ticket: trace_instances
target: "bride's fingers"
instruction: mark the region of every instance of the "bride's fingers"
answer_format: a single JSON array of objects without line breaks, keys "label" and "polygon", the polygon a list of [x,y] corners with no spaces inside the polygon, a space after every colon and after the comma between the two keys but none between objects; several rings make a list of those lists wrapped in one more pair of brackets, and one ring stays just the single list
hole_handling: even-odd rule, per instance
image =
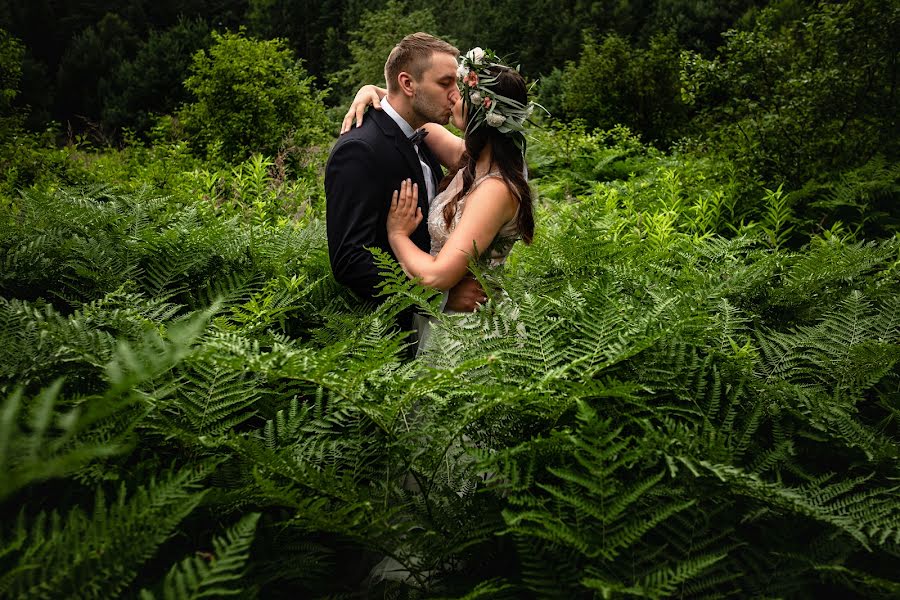
[{"label": "bride's fingers", "polygon": [[402,211],[404,216],[408,218],[410,210],[410,182],[408,179],[403,181],[401,190],[402,204]]},{"label": "bride's fingers", "polygon": [[377,92],[373,90],[370,96],[371,101],[373,109],[382,110],[380,99]]},{"label": "bride's fingers", "polygon": [[405,217],[407,211],[406,207],[407,203],[407,190],[406,192],[407,181],[403,179],[399,189],[393,192],[392,200],[391,211],[395,213],[400,217]]},{"label": "bride's fingers", "polygon": [[352,128],[354,121],[356,127],[360,127],[363,121],[366,107],[370,105],[377,110],[382,110],[380,99],[378,93],[378,88],[371,86],[363,86],[357,93],[342,122],[341,127],[340,134],[344,134]]},{"label": "bride's fingers", "polygon": [[340,134],[342,135],[348,131],[349,131],[352,120],[352,115],[350,111],[349,111],[343,118],[340,130]]},{"label": "bride's fingers", "polygon": [[363,103],[356,106],[355,114],[356,120],[356,127],[360,127],[363,120],[363,116],[365,112],[366,104]]},{"label": "bride's fingers", "polygon": [[414,218],[418,203],[418,188],[416,183],[412,183],[410,182],[407,187],[407,213],[410,219]]},{"label": "bride's fingers", "polygon": [[349,108],[342,121],[340,133],[341,134],[347,133],[352,127],[355,120],[356,127],[361,126],[366,104],[354,101]]},{"label": "bride's fingers", "polygon": [[393,192],[391,203],[391,212],[397,214],[399,217],[414,220],[418,223],[421,219],[421,209],[418,205],[418,185],[407,178],[401,182],[400,189]]}]

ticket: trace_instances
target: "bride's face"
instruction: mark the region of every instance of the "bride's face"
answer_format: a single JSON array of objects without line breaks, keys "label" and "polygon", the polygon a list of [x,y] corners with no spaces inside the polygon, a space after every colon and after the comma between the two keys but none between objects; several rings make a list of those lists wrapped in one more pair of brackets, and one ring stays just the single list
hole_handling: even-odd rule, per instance
[{"label": "bride's face", "polygon": [[456,128],[464,131],[466,128],[465,107],[461,96],[454,105],[451,114],[451,122]]}]

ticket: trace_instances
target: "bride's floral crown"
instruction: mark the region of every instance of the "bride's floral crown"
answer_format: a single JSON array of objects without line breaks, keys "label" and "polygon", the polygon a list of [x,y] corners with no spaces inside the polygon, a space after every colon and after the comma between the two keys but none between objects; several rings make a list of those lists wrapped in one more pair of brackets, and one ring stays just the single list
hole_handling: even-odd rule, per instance
[{"label": "bride's floral crown", "polygon": [[[526,121],[530,118],[535,106],[541,107],[532,102],[525,104],[497,93],[494,88],[498,78],[496,74],[490,74],[491,67],[505,67],[492,51],[476,47],[460,57],[457,73],[460,92],[469,114],[467,131],[474,131],[484,124],[496,128],[500,133],[522,132]],[[518,145],[522,136],[514,136]]]}]

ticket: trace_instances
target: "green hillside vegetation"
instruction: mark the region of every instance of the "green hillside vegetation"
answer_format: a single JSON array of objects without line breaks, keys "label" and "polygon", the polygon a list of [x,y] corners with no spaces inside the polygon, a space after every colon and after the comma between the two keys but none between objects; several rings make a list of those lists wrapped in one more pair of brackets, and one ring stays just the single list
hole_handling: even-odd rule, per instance
[{"label": "green hillside vegetation", "polygon": [[[137,2],[115,14],[85,6],[53,25],[72,42],[35,44],[26,25],[53,11],[49,2],[0,13],[0,427],[0,549],[0,598],[720,598],[897,598],[900,588],[900,171],[897,143],[898,8],[871,1],[807,3],[592,3],[574,8],[528,2],[524,12],[502,1],[484,9],[497,23],[485,34],[469,3],[390,2],[378,11],[350,2],[322,3],[300,21],[291,2],[224,3],[215,10],[198,0],[176,17]],[[371,76],[362,51],[400,18],[405,28],[421,20],[465,48],[475,43],[518,56],[552,117],[537,123],[528,138],[528,165],[537,204],[535,244],[517,244],[503,270],[472,264],[490,297],[472,316],[440,314],[436,294],[409,281],[397,264],[381,254],[386,302],[367,308],[330,275],[324,224],[323,167],[355,80]],[[408,334],[393,327],[396,314],[413,306],[439,320],[429,352],[411,361]],[[93,90],[78,97],[84,121],[66,120],[75,83]],[[53,71],[55,83],[39,103],[33,86]],[[387,565],[397,571],[381,581],[371,573]]]}]

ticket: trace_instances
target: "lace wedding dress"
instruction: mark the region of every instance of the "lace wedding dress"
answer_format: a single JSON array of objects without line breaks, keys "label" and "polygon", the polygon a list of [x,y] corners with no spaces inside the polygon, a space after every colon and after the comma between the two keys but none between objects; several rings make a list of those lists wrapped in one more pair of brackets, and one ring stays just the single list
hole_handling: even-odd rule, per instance
[{"label": "lace wedding dress", "polygon": [[[458,224],[462,215],[468,195],[472,193],[483,180],[490,178],[501,178],[500,173],[495,171],[476,179],[473,183],[467,195],[460,199],[453,220],[448,228],[443,213],[444,208],[449,201],[456,196],[462,186],[463,172],[459,171],[445,190],[435,196],[430,205],[428,223],[428,229],[431,240],[431,256],[437,256]],[[482,259],[487,260],[488,264],[493,267],[501,265],[505,260],[518,236],[516,224],[518,213],[511,220],[504,224],[491,244],[482,254]]]},{"label": "lace wedding dress", "polygon": [[[459,171],[446,189],[433,198],[429,208],[428,228],[431,239],[430,255],[436,256],[444,246],[460,220],[465,206],[466,197],[460,198],[455,215],[448,228],[443,215],[444,206],[461,190],[463,172]],[[487,249],[483,252],[479,260],[492,267],[497,267],[504,263],[514,243],[519,238],[516,223],[518,211],[511,220],[504,224]],[[402,564],[392,557],[386,557],[372,568],[367,578],[366,585],[371,586],[383,580],[413,582],[408,566]],[[414,320],[418,335],[418,355],[427,344],[432,322],[425,316],[416,313]],[[461,452],[453,459],[454,452],[449,452],[447,460],[468,463],[469,459],[462,457],[461,447],[473,444],[467,435],[463,435],[454,447]],[[416,481],[408,476],[404,478],[403,487],[410,491],[421,493]],[[488,177],[501,178],[499,172],[490,172],[474,181],[469,193]],[[413,555],[409,560],[410,566],[419,566],[419,562]],[[480,481],[485,481],[493,476],[493,473],[480,476]],[[459,496],[463,496],[465,492],[461,490],[456,492]],[[443,296],[446,303],[447,291]]]},{"label": "lace wedding dress", "polygon": [[[444,246],[461,219],[467,197],[475,190],[480,183],[489,178],[501,178],[501,173],[494,171],[490,172],[474,181],[466,196],[462,197],[458,203],[454,217],[448,228],[443,213],[444,208],[449,201],[456,196],[462,187],[463,179],[463,172],[459,170],[447,187],[433,198],[429,208],[428,229],[431,240],[430,254],[435,257]],[[491,267],[498,267],[504,263],[519,235],[516,223],[518,215],[518,210],[513,218],[502,226],[488,248],[483,251],[479,260]],[[418,348],[417,355],[421,354],[428,341],[432,322],[426,317],[417,314],[414,319],[418,336]],[[449,292],[445,291],[443,305],[446,301]],[[453,313],[445,309],[445,313]]]}]

